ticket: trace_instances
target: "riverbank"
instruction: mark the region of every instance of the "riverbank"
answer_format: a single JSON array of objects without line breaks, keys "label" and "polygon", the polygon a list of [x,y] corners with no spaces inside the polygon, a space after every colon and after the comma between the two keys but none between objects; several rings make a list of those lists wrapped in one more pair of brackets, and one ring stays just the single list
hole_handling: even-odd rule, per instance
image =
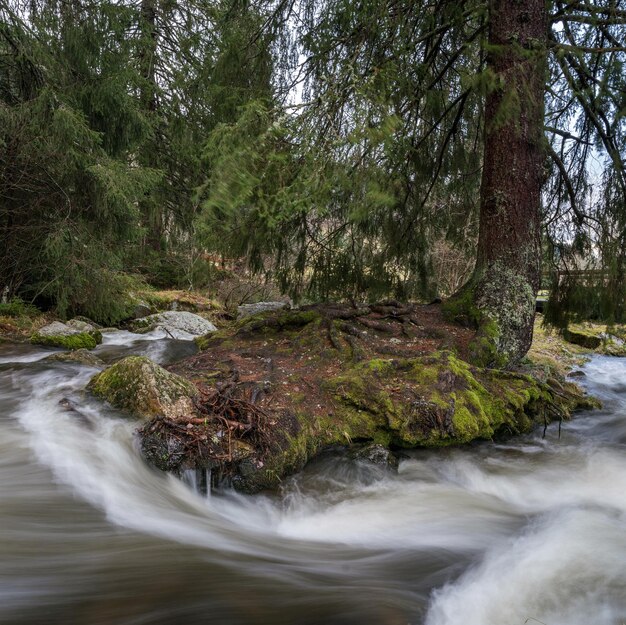
[{"label": "riverbank", "polygon": [[[595,405],[566,375],[594,351],[565,341],[562,336],[544,329],[538,316],[533,345],[525,361],[513,371],[502,371],[471,366],[467,353],[474,331],[446,321],[438,305],[405,305],[394,302],[358,307],[339,305],[312,306],[297,310],[273,311],[236,321],[225,321],[215,303],[182,293],[167,292],[158,294],[161,307],[192,310],[218,320],[218,330],[196,340],[200,352],[162,370],[138,361],[114,366],[89,388],[118,407],[146,419],[140,430],[142,452],[150,463],[164,470],[180,474],[189,469],[212,470],[215,481],[225,479],[244,492],[276,488],[286,476],[298,471],[321,451],[332,446],[350,447],[363,458],[392,467],[398,462],[393,454],[405,449],[463,445],[473,441],[504,438],[568,418],[574,410]],[[51,318],[28,310],[28,314],[13,316],[6,336],[23,341]],[[184,410],[170,409],[180,399],[180,388],[185,389]],[[148,408],[136,405],[134,398],[145,396]],[[169,395],[164,381],[171,382],[175,402]],[[130,388],[133,402],[126,400]]]}]

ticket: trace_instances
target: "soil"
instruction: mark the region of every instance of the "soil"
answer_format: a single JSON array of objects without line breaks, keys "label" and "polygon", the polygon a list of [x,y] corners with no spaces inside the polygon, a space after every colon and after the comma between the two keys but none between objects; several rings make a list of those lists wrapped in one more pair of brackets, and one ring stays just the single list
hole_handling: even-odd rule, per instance
[{"label": "soil", "polygon": [[439,305],[405,305],[394,302],[387,302],[382,304],[360,307],[333,305],[307,307],[291,313],[291,319],[281,327],[272,325],[272,321],[286,315],[248,319],[221,332],[202,346],[207,348],[194,356],[169,367],[171,371],[202,385],[214,385],[228,379],[235,379],[249,395],[251,387],[263,390],[257,401],[275,411],[297,413],[305,401],[307,411],[324,418],[333,411],[334,403],[324,388],[324,382],[341,374],[347,365],[374,359],[407,359],[425,356],[445,349],[458,354],[461,359],[466,359],[469,343],[476,332],[445,320]]}]

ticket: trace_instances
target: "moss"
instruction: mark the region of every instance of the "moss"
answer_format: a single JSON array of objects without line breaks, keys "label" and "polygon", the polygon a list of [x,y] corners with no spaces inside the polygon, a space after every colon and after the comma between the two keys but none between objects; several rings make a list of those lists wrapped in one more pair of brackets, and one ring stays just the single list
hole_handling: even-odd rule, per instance
[{"label": "moss", "polygon": [[453,445],[467,443],[476,439],[488,439],[504,427],[511,431],[520,432],[530,430],[539,414],[537,404],[551,401],[551,396],[545,395],[542,384],[526,375],[474,367],[449,352],[439,352],[432,356],[402,361],[385,361],[385,376],[379,376],[380,362],[364,363],[343,374],[328,381],[326,386],[333,391],[339,404],[337,414],[342,425],[353,437],[387,441],[402,447]]},{"label": "moss", "polygon": [[372,359],[363,364],[362,367],[367,370],[371,372],[379,375],[383,375],[392,371],[394,367],[393,362],[389,359]]},{"label": "moss", "polygon": [[529,375],[513,372],[476,367],[443,350],[428,357],[400,360],[374,359],[351,367],[326,381],[322,388],[335,399],[335,408],[329,416],[313,418],[305,412],[298,417],[302,427],[297,435],[287,437],[281,450],[269,458],[262,468],[248,468],[246,475],[240,479],[238,488],[254,493],[262,488],[275,488],[283,476],[299,469],[324,447],[371,441],[389,448],[436,447],[465,444],[478,439],[486,439],[528,431],[550,415],[565,414],[582,403],[572,395],[565,400],[570,391],[561,386],[543,384]]},{"label": "moss", "polygon": [[246,318],[235,324],[236,334],[240,335],[253,333],[260,330],[271,331],[282,331],[291,328],[300,328],[320,319],[319,313],[311,310],[309,311],[289,311],[283,312],[271,311]]},{"label": "moss", "polygon": [[233,334],[232,330],[227,329],[223,329],[195,338],[194,341],[201,352],[215,346],[220,345],[227,339],[231,338]]},{"label": "moss", "polygon": [[474,290],[472,285],[468,284],[456,295],[443,302],[441,308],[445,318],[452,321],[473,327],[477,327],[481,321],[482,317],[481,311],[476,306],[474,300]]},{"label": "moss", "polygon": [[76,363],[88,366],[97,367],[104,367],[105,363],[91,352],[85,349],[79,349],[71,351],[54,353],[46,358],[47,361]]},{"label": "moss", "polygon": [[61,347],[67,350],[89,349],[93,349],[103,340],[100,332],[96,330],[89,332],[85,332],[67,335],[44,335],[36,333],[31,336],[30,342],[34,344],[57,347]]},{"label": "moss", "polygon": [[[315,311],[269,311],[232,322],[220,330],[195,339],[195,343],[201,351],[217,346],[228,346],[227,340],[237,337],[244,337],[262,332],[287,332],[291,330],[298,330],[310,324],[321,321],[321,316]],[[319,343],[319,336],[315,336],[315,344]]]},{"label": "moss", "polygon": [[535,298],[534,291],[527,277],[521,272],[505,263],[497,261],[481,271],[476,272],[471,282],[458,294],[442,304],[442,310],[447,318],[478,329],[476,335],[470,346],[469,354],[471,362],[482,367],[501,368],[515,364],[521,360],[530,346],[535,309]]}]

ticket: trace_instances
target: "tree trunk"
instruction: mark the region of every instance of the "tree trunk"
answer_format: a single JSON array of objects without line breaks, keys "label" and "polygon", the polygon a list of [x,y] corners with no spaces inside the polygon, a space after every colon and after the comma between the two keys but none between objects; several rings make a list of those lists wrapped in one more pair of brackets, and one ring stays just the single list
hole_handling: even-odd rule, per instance
[{"label": "tree trunk", "polygon": [[529,349],[532,339],[536,295],[540,281],[540,212],[544,162],[544,94],[546,73],[547,11],[545,0],[490,0],[490,20],[487,65],[492,86],[486,98],[485,112],[484,159],[482,178],[479,235],[476,266],[471,280],[447,306],[448,311],[468,317],[479,328],[472,346],[472,357],[478,364],[495,367],[505,367],[517,363]]}]

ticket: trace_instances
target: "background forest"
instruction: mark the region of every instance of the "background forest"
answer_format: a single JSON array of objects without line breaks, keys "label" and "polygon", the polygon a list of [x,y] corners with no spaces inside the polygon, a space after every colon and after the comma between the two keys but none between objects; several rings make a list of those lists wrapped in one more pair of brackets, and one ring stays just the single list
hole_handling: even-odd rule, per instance
[{"label": "background forest", "polygon": [[[0,0],[0,291],[5,301],[18,297],[66,316],[80,313],[110,325],[130,316],[128,293],[145,282],[158,287],[210,288],[224,260],[244,262],[250,272],[266,277],[296,300],[426,299],[454,294],[471,275],[476,253],[487,95],[502,86],[488,63],[488,3],[393,0],[187,0]],[[626,8],[618,1],[583,2],[551,1],[545,91],[545,153],[542,218],[543,287],[550,289],[549,319],[563,325],[572,315],[624,321],[626,254],[626,46]],[[529,104],[519,93],[504,102],[499,115],[519,117]]]}]

